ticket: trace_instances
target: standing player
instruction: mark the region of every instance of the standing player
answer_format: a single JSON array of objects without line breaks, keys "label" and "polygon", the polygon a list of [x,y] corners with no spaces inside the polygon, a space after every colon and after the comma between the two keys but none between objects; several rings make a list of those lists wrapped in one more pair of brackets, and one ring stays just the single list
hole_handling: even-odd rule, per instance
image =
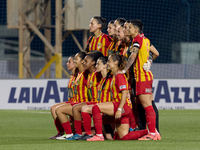
[{"label": "standing player", "polygon": [[[137,104],[137,106],[136,107],[136,103],[134,99],[135,95],[135,79],[133,71],[130,71],[130,76],[131,86],[134,92],[133,92],[131,100],[132,98],[133,111],[136,118],[136,122],[140,121],[137,123],[139,127],[139,129],[146,129],[146,122],[145,115],[145,111],[141,103]],[[149,58],[145,64],[144,62],[143,69],[148,72],[153,61],[154,60],[159,56],[159,53],[153,45],[151,44],[150,48],[149,57]],[[151,96],[152,101],[152,105],[156,114],[156,128],[159,133],[160,133],[159,128],[159,113],[157,108],[153,99],[153,93]],[[127,21],[124,25],[124,31],[126,39],[132,39],[129,32],[129,27],[130,21]],[[132,44],[130,41],[129,49],[127,51],[127,56],[129,57],[131,53],[130,50],[132,46]],[[129,70],[133,70],[133,65],[132,65]]]},{"label": "standing player", "polygon": [[118,41],[115,48],[115,53],[117,53],[126,57],[127,58],[128,58],[128,54],[127,52],[129,47],[130,41],[129,37],[127,36],[125,36],[124,26],[125,28],[124,24],[120,26],[119,26],[117,31],[118,31],[117,37],[118,35]]},{"label": "standing player", "polygon": [[[68,71],[69,69],[72,73],[68,84],[68,102],[73,102],[74,100],[74,82],[77,76],[76,69],[74,62],[74,57],[76,56],[72,55],[74,56],[70,56],[68,60],[67,65]],[[57,129],[58,133],[58,134],[49,138],[50,139],[56,139],[58,137],[62,137],[60,136],[64,135],[64,130],[58,117],[56,113],[56,109],[61,106],[66,104],[66,102],[63,102],[56,104],[52,106],[51,107],[51,113],[54,120],[54,123]]]},{"label": "standing player", "polygon": [[[131,104],[130,100],[127,96],[128,92],[128,82],[125,75],[123,74],[117,74],[118,70],[123,70],[126,65],[126,58],[122,56],[115,54],[113,54],[109,56],[109,57],[107,65],[108,65],[108,69],[110,69],[113,73],[113,78],[111,82],[111,92],[112,102],[100,103],[93,106],[92,111],[93,118],[96,131],[96,135],[93,137],[89,139],[86,140],[89,141],[104,141],[104,138],[102,134],[102,118],[101,113],[107,114],[107,115],[111,116],[115,116],[116,122],[116,126],[119,137],[121,139],[129,133],[129,115],[132,110],[131,109]],[[147,130],[142,131],[142,130],[138,131],[135,131],[131,138],[132,139],[136,139],[146,134],[147,134]]]},{"label": "standing player", "polygon": [[[120,18],[116,19],[114,23],[115,29],[114,28],[115,34],[117,37],[118,38],[118,29],[121,25],[122,27],[126,21],[124,18]],[[118,40],[116,44],[115,43],[115,47],[113,47],[114,49],[114,53],[120,54],[121,44],[121,40],[118,39]],[[123,52],[122,53],[123,55]]]},{"label": "standing player", "polygon": [[129,31],[132,36],[133,40],[132,42],[133,46],[132,49],[132,53],[129,58],[127,64],[125,68],[122,72],[124,73],[129,69],[131,65],[135,62],[134,69],[134,73],[136,81],[136,95],[145,110],[146,114],[145,114],[149,132],[148,134],[138,140],[158,140],[159,136],[156,131],[155,127],[155,123],[156,117],[155,112],[152,106],[152,98],[151,100],[152,89],[153,75],[151,71],[148,72],[143,69],[144,62],[145,64],[149,58],[150,45],[150,41],[142,33],[143,27],[143,23],[139,20],[132,20],[129,27]]},{"label": "standing player", "polygon": [[[72,137],[67,140],[84,140],[91,137],[91,135],[86,134],[82,136],[81,137],[82,129],[82,123],[81,112],[81,108],[86,105],[91,105],[97,103],[97,99],[98,93],[97,87],[102,77],[100,73],[97,72],[95,67],[96,65],[96,63],[99,57],[102,57],[103,55],[102,53],[97,51],[98,52],[92,52],[88,54],[87,55],[84,60],[84,63],[83,63],[85,70],[89,71],[89,74],[87,74],[87,81],[86,85],[87,87],[87,91],[89,102],[85,102],[78,104],[74,105],[73,108],[72,113],[73,111],[74,120],[78,124],[75,124],[76,134]],[[77,133],[79,135],[79,139],[77,135]],[[90,119],[91,121],[91,116]]]},{"label": "standing player", "polygon": [[115,35],[115,31],[114,20],[111,20],[108,24],[107,33],[108,31],[109,36],[113,37],[112,38],[112,40],[108,48],[108,56],[109,56],[114,52],[116,43],[117,43],[118,39],[116,33]]},{"label": "standing player", "polygon": [[106,26],[106,19],[98,16],[96,16],[92,18],[89,25],[90,31],[92,33],[94,33],[94,35],[93,35],[88,39],[87,43],[86,52],[88,52],[96,50],[102,52],[102,53],[104,56],[108,56],[108,47],[110,44],[112,40],[111,37],[106,34],[102,33],[102,31]]}]

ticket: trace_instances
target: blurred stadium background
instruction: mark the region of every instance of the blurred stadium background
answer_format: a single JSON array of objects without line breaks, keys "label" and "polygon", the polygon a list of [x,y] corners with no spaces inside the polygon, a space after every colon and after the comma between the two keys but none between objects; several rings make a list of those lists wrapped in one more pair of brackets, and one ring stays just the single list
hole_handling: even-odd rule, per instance
[{"label": "blurred stadium background", "polygon": [[[123,17],[128,20],[135,19],[139,19],[143,21],[144,25],[144,30],[145,36],[149,38],[152,44],[156,47],[160,54],[160,55],[155,61],[152,66],[152,69],[155,79],[200,79],[200,16],[200,0],[120,0],[101,0],[100,2],[101,16],[107,19],[107,22],[114,19]],[[0,79],[19,79],[19,65],[18,61],[19,43],[19,29],[8,29],[7,26],[8,22],[7,18],[7,4],[9,0],[0,0],[0,71]],[[45,63],[44,43],[42,41],[37,35],[35,35],[30,45],[31,46],[30,65],[31,71],[33,75],[27,78],[32,78],[37,75],[40,70],[44,67]],[[68,56],[75,54],[80,51],[77,45],[74,41],[71,34],[62,42],[62,66],[67,70],[65,64],[67,60]],[[50,28],[51,32],[51,43],[53,47],[55,44],[55,6],[56,0],[51,0],[51,24]],[[83,30],[74,30],[73,33],[82,47],[84,47],[83,36]],[[55,78],[55,64],[53,63],[50,68],[50,78]],[[84,0],[75,0],[76,2],[84,5]],[[40,28],[40,32],[44,34],[45,28]],[[62,35],[66,34],[66,31],[63,26]],[[69,76],[63,73],[61,77],[65,78]],[[63,0],[62,7],[64,7],[67,1]],[[46,78],[43,74],[40,78]],[[39,0],[44,2],[47,0]],[[104,33],[108,33],[105,29]],[[30,35],[34,35],[33,31]],[[88,35],[89,36],[88,30],[86,31]]]}]

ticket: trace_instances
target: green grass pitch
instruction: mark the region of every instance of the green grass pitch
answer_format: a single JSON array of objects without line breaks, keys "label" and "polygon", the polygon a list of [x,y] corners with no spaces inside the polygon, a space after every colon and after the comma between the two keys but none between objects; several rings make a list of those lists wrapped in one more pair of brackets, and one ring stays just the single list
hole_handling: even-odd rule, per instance
[{"label": "green grass pitch", "polygon": [[200,150],[200,129],[199,131],[200,123],[200,110],[159,110],[160,116],[160,129],[162,136],[162,141],[122,141],[118,140],[114,141],[92,142],[82,141],[72,141],[48,140],[49,137],[56,134],[56,130],[54,126],[53,120],[49,111],[35,110],[0,110],[0,150],[114,150],[178,150]]}]

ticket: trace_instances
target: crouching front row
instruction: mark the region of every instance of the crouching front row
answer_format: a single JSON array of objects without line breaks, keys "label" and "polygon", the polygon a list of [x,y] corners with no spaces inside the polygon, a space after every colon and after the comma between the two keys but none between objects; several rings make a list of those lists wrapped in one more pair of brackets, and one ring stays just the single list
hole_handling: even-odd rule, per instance
[{"label": "crouching front row", "polygon": [[[120,74],[120,70],[121,71],[125,69],[127,63],[127,59],[123,56],[116,54],[111,54],[108,58],[103,56],[101,52],[93,52],[86,54],[83,52],[79,52],[74,57],[70,57],[68,63],[68,69],[72,70],[71,78],[68,85],[69,96],[69,101],[53,105],[51,108],[51,112],[58,132],[58,134],[50,138],[52,139],[65,140],[76,140],[99,141],[104,141],[104,138],[112,140],[112,139],[129,140],[135,140],[149,134],[147,129],[141,130],[138,129],[136,123],[135,118],[133,114],[131,100],[130,101],[131,90],[128,81],[128,74]],[[94,126],[95,127],[91,127],[91,116],[93,120]],[[157,137],[158,140],[158,133],[154,133],[156,134],[154,141]],[[82,124],[84,129],[82,131]],[[70,118],[67,117],[68,114]]]}]

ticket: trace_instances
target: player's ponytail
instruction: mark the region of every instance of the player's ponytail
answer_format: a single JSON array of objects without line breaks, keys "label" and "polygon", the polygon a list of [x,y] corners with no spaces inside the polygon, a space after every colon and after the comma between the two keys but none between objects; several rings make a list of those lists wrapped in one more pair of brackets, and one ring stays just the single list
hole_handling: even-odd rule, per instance
[{"label": "player's ponytail", "polygon": [[127,60],[123,55],[119,55],[119,59],[120,57],[118,64],[118,66],[119,70],[123,70],[126,66],[127,62]]},{"label": "player's ponytail", "polygon": [[124,70],[125,66],[126,68],[127,59],[122,55],[120,55],[115,53],[111,55],[111,56],[113,60],[114,61],[118,61],[117,65],[119,70]]},{"label": "player's ponytail", "polygon": [[95,16],[94,19],[96,19],[98,24],[101,24],[101,29],[102,31],[105,27],[106,29],[106,23],[107,25],[106,19],[99,16]]},{"label": "player's ponytail", "polygon": [[89,45],[92,40],[94,36],[93,34],[89,39],[89,40],[85,49],[85,52],[88,53],[89,51]]},{"label": "player's ponytail", "polygon": [[[126,66],[127,62],[126,56],[125,58],[123,55],[120,55],[115,53],[111,55],[111,56],[113,60],[114,61],[118,61],[117,66],[119,70],[124,70]],[[125,74],[128,79],[129,77],[129,75],[127,71],[126,74]]]}]

